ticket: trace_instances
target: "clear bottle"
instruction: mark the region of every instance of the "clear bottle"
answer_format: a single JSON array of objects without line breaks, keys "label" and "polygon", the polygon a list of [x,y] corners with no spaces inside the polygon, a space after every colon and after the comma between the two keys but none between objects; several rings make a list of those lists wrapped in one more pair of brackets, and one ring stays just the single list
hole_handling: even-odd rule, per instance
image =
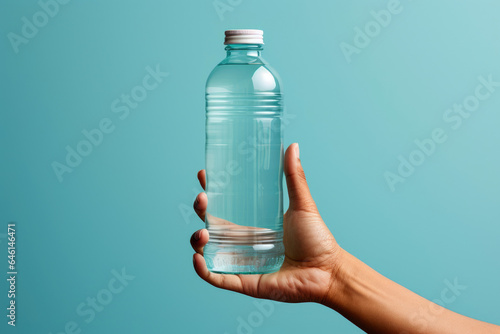
[{"label": "clear bottle", "polygon": [[253,30],[229,30],[225,32],[226,58],[214,68],[207,81],[206,88],[206,168],[207,182],[206,191],[208,202],[205,222],[210,235],[208,244],[204,247],[204,255],[209,270],[213,272],[239,274],[267,273],[276,271],[281,267],[284,258],[283,235],[283,208],[282,189],[283,167],[283,141],[282,124],[283,106],[280,81],[276,73],[261,56],[263,48],[263,31]]}]

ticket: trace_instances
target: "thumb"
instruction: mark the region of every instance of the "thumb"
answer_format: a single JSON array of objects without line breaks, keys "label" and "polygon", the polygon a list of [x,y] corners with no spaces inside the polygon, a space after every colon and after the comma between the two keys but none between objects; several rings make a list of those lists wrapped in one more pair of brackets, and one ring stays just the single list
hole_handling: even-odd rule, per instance
[{"label": "thumb", "polygon": [[290,145],[286,151],[284,161],[284,171],[288,190],[289,200],[289,210],[298,211],[317,212],[317,207],[310,193],[309,187],[308,187],[304,171],[299,158],[299,145],[296,143]]}]

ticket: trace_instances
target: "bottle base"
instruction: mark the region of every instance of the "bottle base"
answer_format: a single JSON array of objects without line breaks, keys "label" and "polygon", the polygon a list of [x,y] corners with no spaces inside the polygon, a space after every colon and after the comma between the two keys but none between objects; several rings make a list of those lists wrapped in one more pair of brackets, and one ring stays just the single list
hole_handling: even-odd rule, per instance
[{"label": "bottle base", "polygon": [[[266,231],[265,235],[260,230],[259,233],[251,233],[251,237],[248,236],[248,230],[245,231],[246,236],[243,238],[232,238],[228,236],[226,231],[221,239],[219,232],[209,230],[210,240],[204,247],[204,255],[208,269],[212,272],[216,273],[231,274],[262,274],[275,272],[279,270],[284,260],[284,249],[282,241],[282,232],[270,231]],[[233,235],[239,231],[231,231]]]}]

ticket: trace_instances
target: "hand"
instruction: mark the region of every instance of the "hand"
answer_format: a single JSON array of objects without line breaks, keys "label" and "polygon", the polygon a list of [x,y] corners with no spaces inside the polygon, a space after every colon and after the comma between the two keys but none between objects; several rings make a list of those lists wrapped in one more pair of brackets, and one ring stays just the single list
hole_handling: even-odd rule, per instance
[{"label": "hand", "polygon": [[[208,270],[203,255],[203,248],[210,238],[207,229],[198,230],[191,238],[191,244],[196,252],[193,257],[194,267],[198,275],[207,282],[217,287],[234,291],[258,298],[264,298],[288,302],[322,302],[331,289],[341,262],[343,251],[323,221],[311,196],[299,158],[299,149],[298,144],[291,144],[285,154],[284,169],[288,191],[290,205],[283,218],[285,257],[284,262],[279,271],[271,274],[247,275],[214,274]],[[197,196],[193,207],[199,216],[204,222],[207,205],[207,195],[203,192]],[[201,170],[197,176],[204,190],[206,183],[205,171]]]}]

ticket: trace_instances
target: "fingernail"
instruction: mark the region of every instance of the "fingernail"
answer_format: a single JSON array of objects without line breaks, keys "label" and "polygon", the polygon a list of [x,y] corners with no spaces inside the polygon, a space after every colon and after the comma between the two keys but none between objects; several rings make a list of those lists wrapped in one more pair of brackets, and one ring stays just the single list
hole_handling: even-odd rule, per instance
[{"label": "fingernail", "polygon": [[194,238],[197,242],[200,238],[201,230],[197,230],[199,231],[195,232],[194,237]]},{"label": "fingernail", "polygon": [[295,152],[298,159],[300,158],[300,154],[299,145],[298,142],[295,147]]}]

